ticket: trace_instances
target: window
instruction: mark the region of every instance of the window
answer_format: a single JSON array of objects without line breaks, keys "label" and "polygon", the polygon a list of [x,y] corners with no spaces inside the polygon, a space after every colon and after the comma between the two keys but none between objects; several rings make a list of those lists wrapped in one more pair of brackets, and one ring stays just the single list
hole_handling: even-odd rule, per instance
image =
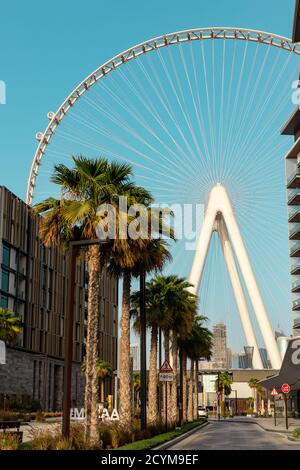
[{"label": "window", "polygon": [[8,308],[8,297],[5,295],[1,294],[0,299],[0,307],[3,308]]},{"label": "window", "polygon": [[3,291],[8,292],[9,292],[9,272],[3,269],[2,271],[1,288]]},{"label": "window", "polygon": [[2,264],[7,267],[10,267],[10,248],[8,246],[4,245],[3,246],[3,255]]}]

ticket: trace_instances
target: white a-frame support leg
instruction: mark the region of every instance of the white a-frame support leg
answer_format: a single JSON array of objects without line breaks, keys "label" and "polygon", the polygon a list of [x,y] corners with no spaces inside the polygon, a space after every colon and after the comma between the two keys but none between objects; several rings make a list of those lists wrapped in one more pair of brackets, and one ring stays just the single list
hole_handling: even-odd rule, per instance
[{"label": "white a-frame support leg", "polygon": [[[225,188],[220,185],[216,185],[211,191],[203,225],[199,239],[189,280],[194,287],[191,289],[195,294],[198,290],[208,250],[216,219],[218,215],[222,215],[228,231],[229,239],[234,249],[245,283],[267,350],[273,369],[280,369],[282,360],[280,356],[270,322],[255,279],[254,275],[237,223]],[[240,312],[242,319],[244,314]],[[248,346],[254,346],[252,343]]]},{"label": "white a-frame support leg", "polygon": [[239,276],[227,230],[227,229],[222,216],[220,216],[217,221],[218,232],[224,256],[231,282],[235,298],[239,312],[246,339],[248,345],[254,348],[252,364],[254,369],[263,369],[263,365],[258,346],[249,314],[247,305],[241,282]]}]

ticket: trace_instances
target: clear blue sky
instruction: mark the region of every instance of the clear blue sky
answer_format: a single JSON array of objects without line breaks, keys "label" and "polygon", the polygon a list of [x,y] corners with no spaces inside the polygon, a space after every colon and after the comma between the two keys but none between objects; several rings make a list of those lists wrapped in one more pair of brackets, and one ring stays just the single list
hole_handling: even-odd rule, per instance
[{"label": "clear blue sky", "polygon": [[[162,0],[139,2],[135,0],[89,1],[85,7],[83,2],[55,0],[48,4],[32,0],[25,2],[17,1],[6,2],[1,7],[0,50],[0,80],[5,80],[7,87],[7,104],[0,107],[0,156],[1,162],[0,185],[5,185],[22,198],[25,196],[28,174],[37,143],[35,139],[36,132],[44,130],[48,121],[46,116],[48,111],[55,111],[66,96],[81,80],[102,63],[116,54],[139,42],[162,34],[185,29],[210,26],[234,26],[268,31],[289,37],[291,36],[294,0],[191,0],[166,2]],[[286,271],[280,273],[285,291],[285,300],[288,286]],[[243,339],[234,336],[234,346],[237,348],[243,345]],[[287,250],[286,226],[284,221],[283,233],[284,245],[283,250]],[[290,322],[289,311],[284,316],[286,324]],[[224,304],[224,298],[218,300]]]},{"label": "clear blue sky", "polygon": [[97,1],[93,0],[86,2],[53,0],[47,4],[35,0],[3,2],[1,8],[0,51],[0,79],[7,83],[7,106],[0,106],[0,153],[1,163],[0,184],[4,184],[20,196],[24,198],[27,176],[36,145],[35,135],[38,130],[44,130],[47,120],[46,115],[48,111],[55,110],[63,99],[77,83],[91,71],[115,54],[145,39],[176,30],[196,27],[213,26],[236,26],[264,30],[288,36],[291,34],[294,0],[191,0],[166,2],[161,0],[144,1],[130,0]]}]

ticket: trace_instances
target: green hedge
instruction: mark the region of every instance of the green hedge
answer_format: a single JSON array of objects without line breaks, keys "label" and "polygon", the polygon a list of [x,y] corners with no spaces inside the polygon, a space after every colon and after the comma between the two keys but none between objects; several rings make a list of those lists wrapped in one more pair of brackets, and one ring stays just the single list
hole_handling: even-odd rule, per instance
[{"label": "green hedge", "polygon": [[184,425],[180,428],[176,428],[175,430],[167,432],[167,433],[160,434],[151,438],[142,440],[120,447],[115,450],[145,450],[150,449],[163,444],[193,429],[198,427],[203,424],[208,420],[205,419],[201,419]]}]

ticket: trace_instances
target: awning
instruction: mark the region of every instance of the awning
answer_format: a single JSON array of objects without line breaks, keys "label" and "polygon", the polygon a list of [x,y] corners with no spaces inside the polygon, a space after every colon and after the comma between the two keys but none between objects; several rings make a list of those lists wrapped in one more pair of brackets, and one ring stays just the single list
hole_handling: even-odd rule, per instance
[{"label": "awning", "polygon": [[279,373],[270,377],[259,382],[261,386],[269,390],[276,388],[280,393],[282,385],[286,383],[290,385],[292,391],[300,389],[300,337],[293,337],[289,342],[286,353],[284,357],[282,365]]}]

